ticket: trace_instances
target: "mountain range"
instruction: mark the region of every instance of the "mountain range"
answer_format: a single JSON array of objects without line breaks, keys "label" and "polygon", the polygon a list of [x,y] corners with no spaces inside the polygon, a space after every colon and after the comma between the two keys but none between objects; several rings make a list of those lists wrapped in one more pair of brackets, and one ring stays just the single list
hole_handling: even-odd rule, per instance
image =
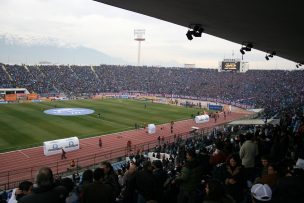
[{"label": "mountain range", "polygon": [[60,46],[55,43],[43,43],[43,41],[39,41],[39,39],[37,43],[30,43],[17,37],[13,36],[4,35],[0,35],[0,63],[11,64],[37,64],[41,63],[58,64],[88,65],[111,64],[117,65],[119,64],[123,65],[129,63],[119,58],[112,57],[104,53],[94,49],[82,46],[74,47],[64,46]]}]

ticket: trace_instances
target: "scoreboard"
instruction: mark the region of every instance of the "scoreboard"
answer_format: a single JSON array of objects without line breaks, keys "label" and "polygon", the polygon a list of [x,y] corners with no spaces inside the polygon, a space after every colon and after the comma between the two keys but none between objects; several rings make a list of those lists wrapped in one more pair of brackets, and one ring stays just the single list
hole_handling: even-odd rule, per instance
[{"label": "scoreboard", "polygon": [[237,59],[233,58],[231,59],[227,58],[229,59],[224,59],[221,61],[219,61],[218,71],[221,72],[237,72],[244,73],[248,71],[249,67],[249,63],[244,61],[239,60],[241,59]]},{"label": "scoreboard", "polygon": [[227,61],[223,61],[222,63],[221,70],[224,71],[235,71],[239,72],[240,70],[240,62],[238,61],[234,62],[230,61],[232,62]]}]

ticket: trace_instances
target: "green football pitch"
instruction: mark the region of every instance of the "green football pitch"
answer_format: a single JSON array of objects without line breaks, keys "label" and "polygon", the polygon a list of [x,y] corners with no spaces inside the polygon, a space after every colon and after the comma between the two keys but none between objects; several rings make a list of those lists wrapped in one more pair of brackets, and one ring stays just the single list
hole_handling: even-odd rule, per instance
[{"label": "green football pitch", "polygon": [[[76,136],[80,138],[96,136],[106,134],[134,129],[135,123],[139,124],[150,123],[158,124],[167,123],[171,121],[185,120],[191,118],[191,114],[196,114],[200,110],[193,108],[188,108],[164,104],[159,104],[146,101],[141,101],[125,99],[105,99],[103,100],[82,100],[60,101],[33,103],[9,104],[0,105],[0,152],[42,145],[43,141],[58,139]],[[86,108],[94,110],[96,112],[90,115],[74,116],[56,116],[46,114],[42,111],[54,108]],[[100,114],[101,118],[97,115]]]}]

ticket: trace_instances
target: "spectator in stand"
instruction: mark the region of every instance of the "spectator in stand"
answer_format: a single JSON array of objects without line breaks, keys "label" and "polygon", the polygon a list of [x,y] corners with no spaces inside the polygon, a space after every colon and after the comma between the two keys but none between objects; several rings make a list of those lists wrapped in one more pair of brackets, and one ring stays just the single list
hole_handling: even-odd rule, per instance
[{"label": "spectator in stand", "polygon": [[280,176],[274,191],[273,189],[273,197],[272,199],[273,203],[278,203],[293,202],[297,203],[298,202],[304,202],[304,164],[302,165],[301,166],[299,162],[295,167],[296,168],[290,168],[289,163],[283,163],[287,161],[283,160],[280,164],[280,172],[281,178]]},{"label": "spectator in stand", "polygon": [[101,168],[103,169],[104,175],[102,182],[111,186],[113,193],[113,195],[116,199],[120,194],[121,188],[119,183],[118,180],[118,176],[115,172],[113,168],[113,167],[110,162],[106,161],[105,161],[101,163]]},{"label": "spectator in stand", "polygon": [[8,202],[9,203],[15,203],[21,198],[26,195],[30,194],[32,191],[33,183],[29,181],[24,181],[20,183],[18,188],[13,189],[13,191],[11,197]]},{"label": "spectator in stand", "polygon": [[242,165],[244,166],[247,180],[251,181],[252,183],[254,180],[256,175],[255,166],[255,159],[258,154],[258,148],[257,144],[253,142],[253,134],[251,133],[247,133],[246,136],[246,140],[241,147],[240,150],[239,154],[242,161]]},{"label": "spectator in stand", "polygon": [[224,152],[223,153],[224,143],[220,140],[216,142],[215,146],[215,150],[211,156],[210,157],[210,165],[214,167],[219,164],[224,163],[226,159],[226,156]]},{"label": "spectator in stand", "polygon": [[153,171],[153,175],[155,176],[157,183],[157,187],[156,187],[158,191],[157,194],[157,199],[158,203],[165,203],[164,200],[163,194],[164,192],[164,187],[165,181],[166,181],[168,177],[166,171],[163,170],[163,166],[162,161],[158,160],[154,160],[152,163]]},{"label": "spectator in stand", "polygon": [[129,165],[129,167],[124,176],[124,186],[122,190],[123,203],[136,203],[137,201],[137,195],[135,190],[136,186],[136,181],[137,167],[132,161]]},{"label": "spectator in stand", "polygon": [[192,203],[196,202],[197,195],[196,190],[200,184],[201,179],[204,172],[204,167],[202,166],[203,162],[198,157],[195,151],[195,149],[191,148],[186,151],[186,162],[184,166],[182,167],[181,174],[175,179],[173,183],[181,184],[180,185],[180,190],[177,198],[178,202],[179,203]]},{"label": "spectator in stand", "polygon": [[261,159],[261,168],[259,170],[257,175],[258,175],[257,179],[255,180],[256,184],[258,180],[263,176],[267,175],[268,173],[268,167],[270,163],[269,162],[269,157],[265,155],[266,156],[262,156]]},{"label": "spectator in stand", "polygon": [[137,203],[156,203],[158,195],[157,180],[153,174],[153,169],[150,161],[145,161],[143,164],[143,170],[139,171],[136,176],[136,188],[138,192],[138,196]]},{"label": "spectator in stand", "polygon": [[225,188],[223,184],[217,180],[209,180],[206,185],[205,192],[206,192],[206,196],[204,201],[202,202],[205,203],[235,203],[234,199],[229,195],[226,193]]},{"label": "spectator in stand", "polygon": [[[0,69],[0,87],[8,88],[13,87],[25,87],[31,92],[35,92],[39,94],[46,95],[64,93],[69,97],[74,97],[84,95],[91,95],[103,92],[141,91],[158,94],[163,94],[193,96],[216,102],[221,102],[231,105],[255,106],[258,108],[264,108],[269,118],[278,113],[283,109],[288,109],[300,107],[302,102],[301,95],[303,95],[302,80],[304,77],[304,71],[258,70],[250,70],[243,74],[228,72],[218,72],[217,70],[203,69],[187,70],[180,68],[146,67],[103,65],[91,67],[89,66],[56,66],[52,65],[48,66],[3,65]],[[203,84],[204,89],[200,88]],[[201,81],[199,84],[195,81]]]},{"label": "spectator in stand", "polygon": [[278,169],[277,165],[273,164],[269,164],[268,166],[268,170],[267,174],[262,176],[258,182],[259,183],[266,184],[272,188],[273,190],[277,184],[278,178]]},{"label": "spectator in stand", "polygon": [[64,186],[66,189],[68,194],[66,198],[66,202],[64,203],[79,203],[79,198],[77,193],[74,187],[75,185],[72,179],[66,177],[61,180],[60,185]]},{"label": "spectator in stand", "polygon": [[231,154],[227,159],[226,164],[224,164],[220,166],[215,171],[213,175],[213,178],[220,180],[225,186],[227,193],[232,196],[234,200],[238,203],[239,203],[243,200],[244,196],[244,190],[246,187],[245,177],[244,173],[244,169],[242,165],[241,166],[241,161],[238,155],[236,154]]},{"label": "spectator in stand", "polygon": [[114,199],[112,187],[108,184],[104,183],[103,179],[105,176],[104,170],[100,168],[96,168],[94,171],[94,182],[85,187],[83,193],[83,203],[101,203],[99,202],[106,203],[111,203],[115,202],[115,197]]},{"label": "spectator in stand", "polygon": [[270,187],[266,184],[254,184],[251,189],[252,203],[258,203],[267,202],[271,202],[272,196],[272,191]]},{"label": "spectator in stand", "polygon": [[61,203],[65,203],[65,198],[66,198],[68,194],[66,188],[62,186],[55,186],[54,181],[53,174],[51,169],[47,167],[42,167],[44,168],[39,169],[38,173],[36,177],[36,183],[37,185],[33,187],[32,193],[21,198],[18,202],[23,203],[38,203],[42,202],[47,203],[55,203],[53,202]]},{"label": "spectator in stand", "polygon": [[77,190],[78,190],[80,202],[83,202],[83,192],[88,185],[92,183],[93,183],[93,171],[89,169],[88,169],[84,171],[82,175],[82,178]]}]

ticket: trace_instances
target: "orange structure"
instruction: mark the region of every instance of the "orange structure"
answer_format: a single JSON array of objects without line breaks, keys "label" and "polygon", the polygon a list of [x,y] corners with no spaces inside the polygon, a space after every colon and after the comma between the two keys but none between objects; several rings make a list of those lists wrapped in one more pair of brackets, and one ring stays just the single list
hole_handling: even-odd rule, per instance
[{"label": "orange structure", "polygon": [[38,99],[38,94],[34,93],[29,93],[31,94],[27,94],[27,100],[34,100]]},{"label": "orange structure", "polygon": [[17,94],[6,94],[4,99],[6,100],[4,101],[16,101],[17,99]]}]

